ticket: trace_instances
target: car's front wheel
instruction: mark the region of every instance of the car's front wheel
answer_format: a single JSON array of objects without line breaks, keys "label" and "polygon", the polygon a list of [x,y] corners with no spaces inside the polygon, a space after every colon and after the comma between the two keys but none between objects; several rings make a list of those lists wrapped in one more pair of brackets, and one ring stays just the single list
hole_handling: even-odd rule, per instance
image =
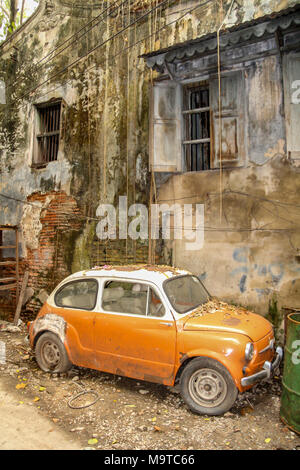
[{"label": "car's front wheel", "polygon": [[66,350],[63,344],[56,334],[50,332],[45,332],[38,338],[35,349],[35,353],[37,362],[39,366],[43,371],[48,372],[62,373],[65,372],[71,368],[72,364],[69,360]]},{"label": "car's front wheel", "polygon": [[230,374],[226,368],[217,361],[212,359],[203,357],[194,359],[189,362],[183,371],[180,383],[182,397],[191,410],[199,414],[214,415],[221,415],[230,409],[233,405],[238,395],[238,391]]}]

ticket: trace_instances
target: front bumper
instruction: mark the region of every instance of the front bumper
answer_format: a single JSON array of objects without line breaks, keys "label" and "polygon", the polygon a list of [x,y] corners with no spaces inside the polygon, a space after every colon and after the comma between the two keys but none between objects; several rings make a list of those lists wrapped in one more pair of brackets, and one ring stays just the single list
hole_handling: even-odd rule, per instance
[{"label": "front bumper", "polygon": [[271,377],[273,373],[279,366],[282,360],[283,356],[283,350],[281,347],[277,347],[275,360],[272,362],[266,361],[263,366],[263,368],[261,371],[254,374],[250,376],[245,377],[241,379],[241,385],[244,387],[252,385],[257,382],[261,380],[267,379]]}]

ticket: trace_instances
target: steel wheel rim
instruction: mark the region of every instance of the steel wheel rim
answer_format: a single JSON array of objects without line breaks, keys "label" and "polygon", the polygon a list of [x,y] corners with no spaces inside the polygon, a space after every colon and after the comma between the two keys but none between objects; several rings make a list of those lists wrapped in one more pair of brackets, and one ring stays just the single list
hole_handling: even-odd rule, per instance
[{"label": "steel wheel rim", "polygon": [[41,351],[41,355],[43,360],[46,364],[48,367],[52,368],[58,365],[60,361],[61,357],[60,352],[58,347],[54,342],[46,341],[43,345]]},{"label": "steel wheel rim", "polygon": [[225,380],[222,375],[218,372],[212,369],[201,369],[194,372],[190,378],[188,386],[190,395],[192,398],[198,405],[210,408],[216,407],[220,405],[224,400],[227,394],[227,385]]}]

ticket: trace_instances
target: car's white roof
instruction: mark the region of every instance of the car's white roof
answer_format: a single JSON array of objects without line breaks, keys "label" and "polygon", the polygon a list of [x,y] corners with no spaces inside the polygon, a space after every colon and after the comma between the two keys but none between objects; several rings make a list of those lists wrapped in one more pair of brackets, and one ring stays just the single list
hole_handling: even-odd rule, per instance
[{"label": "car's white roof", "polygon": [[70,280],[85,277],[111,277],[131,279],[133,280],[150,281],[161,285],[164,280],[180,275],[192,274],[190,272],[169,266],[159,265],[130,265],[118,266],[106,265],[99,267],[97,266],[91,269],[78,272],[73,274],[66,279]]}]

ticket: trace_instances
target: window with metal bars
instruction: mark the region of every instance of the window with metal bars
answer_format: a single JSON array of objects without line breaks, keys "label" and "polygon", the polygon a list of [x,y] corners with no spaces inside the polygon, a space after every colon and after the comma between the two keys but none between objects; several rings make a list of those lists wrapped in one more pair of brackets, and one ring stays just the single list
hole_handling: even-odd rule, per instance
[{"label": "window with metal bars", "polygon": [[40,105],[36,106],[37,114],[37,126],[35,152],[33,166],[38,167],[42,167],[53,161],[57,161],[59,147],[60,133],[61,107],[61,101],[57,101],[54,103]]},{"label": "window with metal bars", "polygon": [[211,167],[211,154],[210,117],[210,104],[209,87],[208,83],[203,83],[198,86],[188,87],[185,88],[185,110],[183,111],[183,115],[185,123],[185,140],[183,141],[186,167],[186,171],[196,171],[209,170]]}]

